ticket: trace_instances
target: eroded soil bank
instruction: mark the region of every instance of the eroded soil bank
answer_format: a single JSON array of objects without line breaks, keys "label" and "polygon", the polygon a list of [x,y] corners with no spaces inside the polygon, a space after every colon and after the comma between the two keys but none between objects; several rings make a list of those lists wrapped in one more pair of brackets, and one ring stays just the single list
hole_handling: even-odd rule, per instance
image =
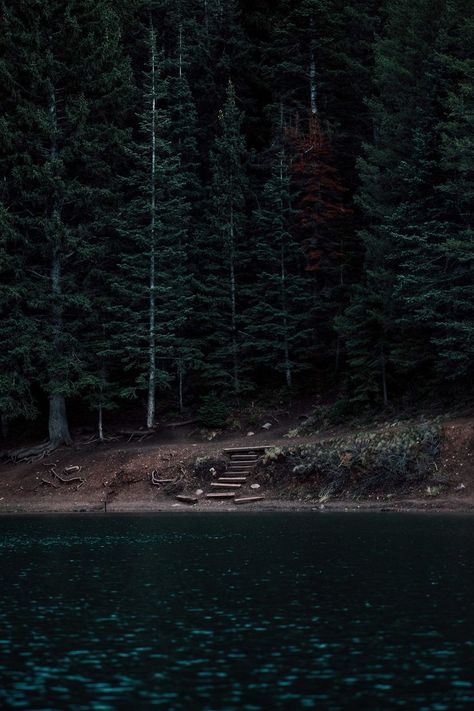
[{"label": "eroded soil bank", "polygon": [[[0,513],[100,512],[223,511],[251,510],[255,511],[300,510],[474,512],[474,418],[465,417],[456,419],[392,422],[360,430],[329,431],[286,438],[279,432],[261,432],[250,438],[246,436],[221,437],[212,441],[194,441],[194,432],[168,433],[168,441],[148,439],[139,444],[123,441],[89,445],[84,441],[76,441],[73,447],[60,449],[42,460],[23,463],[3,462],[0,466]],[[230,500],[208,500],[205,494],[226,468],[225,448],[246,446],[266,447],[255,470],[242,489],[242,496],[262,495],[265,499],[238,507]],[[175,496],[184,494],[197,498],[197,504],[190,506],[177,500]],[[150,481],[153,470],[157,479],[169,481],[157,486]]]}]

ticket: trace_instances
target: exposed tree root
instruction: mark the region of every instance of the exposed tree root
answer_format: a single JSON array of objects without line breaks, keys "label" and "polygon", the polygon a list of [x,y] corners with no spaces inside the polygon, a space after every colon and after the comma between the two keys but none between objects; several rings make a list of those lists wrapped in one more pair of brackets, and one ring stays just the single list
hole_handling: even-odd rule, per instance
[{"label": "exposed tree root", "polygon": [[12,450],[3,455],[5,457],[15,462],[24,462],[31,463],[42,459],[52,453],[56,448],[49,440],[48,441],[30,448],[24,448],[17,450]]}]

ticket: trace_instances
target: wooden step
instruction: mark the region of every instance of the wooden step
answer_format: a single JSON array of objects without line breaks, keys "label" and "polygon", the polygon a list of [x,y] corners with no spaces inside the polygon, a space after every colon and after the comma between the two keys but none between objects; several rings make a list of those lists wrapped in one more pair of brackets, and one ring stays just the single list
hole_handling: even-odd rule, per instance
[{"label": "wooden step", "polygon": [[236,494],[235,492],[230,493],[226,493],[222,492],[223,493],[212,493],[206,494],[206,498],[210,499],[225,498],[233,498],[237,495]]},{"label": "wooden step", "polygon": [[247,481],[247,477],[243,476],[242,477],[239,476],[235,477],[220,477],[217,482],[239,483],[237,482],[244,483]]},{"label": "wooden step", "polygon": [[263,446],[255,446],[251,447],[251,446],[246,447],[228,448],[224,449],[223,451],[228,454],[240,453],[245,454],[251,453],[262,452],[269,448],[272,445],[265,445]]},{"label": "wooden step", "polygon": [[263,500],[266,498],[263,496],[254,496],[252,497],[248,497],[238,498],[234,499],[234,503],[237,505],[241,505],[249,503],[251,503]]},{"label": "wooden step", "polygon": [[212,482],[210,487],[225,488],[241,488],[242,484],[240,483],[226,483]]},{"label": "wooden step", "polygon": [[231,460],[232,462],[239,461],[256,461],[259,457],[259,455],[255,454],[244,454],[240,455],[233,455],[231,456]]},{"label": "wooden step", "polygon": [[227,471],[245,471],[245,472],[254,470],[255,466],[254,465],[246,466],[240,465],[236,466],[230,465],[227,469]]}]

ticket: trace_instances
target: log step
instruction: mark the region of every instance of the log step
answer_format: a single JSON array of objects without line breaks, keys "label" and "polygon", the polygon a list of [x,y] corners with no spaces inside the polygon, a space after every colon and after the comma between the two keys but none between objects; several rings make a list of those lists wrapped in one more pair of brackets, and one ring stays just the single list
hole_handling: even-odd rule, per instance
[{"label": "log step", "polygon": [[264,451],[272,445],[265,445],[263,446],[251,446],[245,447],[227,448],[223,450],[225,453],[230,454],[239,453],[246,454],[260,452]]},{"label": "log step", "polygon": [[253,468],[258,462],[257,460],[254,462],[249,462],[245,461],[239,462],[241,461],[235,461],[231,460],[231,462],[227,465],[230,467],[236,468],[237,467]]},{"label": "log step", "polygon": [[265,499],[265,497],[263,496],[256,496],[252,497],[248,497],[238,498],[234,499],[234,503],[238,505],[241,505],[254,502],[260,501]]},{"label": "log step", "polygon": [[241,488],[242,484],[240,483],[226,483],[212,482],[210,487],[225,488]]},{"label": "log step", "polygon": [[237,495],[236,494],[235,492],[230,493],[226,493],[222,492],[223,493],[212,493],[206,494],[206,498],[210,499],[225,498],[233,498]]},{"label": "log step", "polygon": [[247,481],[247,477],[243,476],[242,477],[238,476],[236,477],[221,477],[217,480],[220,482],[236,483],[241,482],[239,483],[244,483]]},{"label": "log step", "polygon": [[182,503],[191,504],[193,505],[198,503],[198,498],[190,496],[182,495],[178,495],[177,494],[176,499]]},{"label": "log step", "polygon": [[258,460],[258,455],[233,455],[235,456],[231,456],[231,462],[253,462]]}]

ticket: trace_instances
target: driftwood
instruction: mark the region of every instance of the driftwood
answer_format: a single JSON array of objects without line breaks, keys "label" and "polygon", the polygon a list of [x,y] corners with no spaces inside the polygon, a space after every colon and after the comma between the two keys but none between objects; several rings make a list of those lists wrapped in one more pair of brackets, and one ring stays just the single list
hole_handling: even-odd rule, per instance
[{"label": "driftwood", "polygon": [[158,478],[158,476],[156,470],[151,471],[151,481],[153,485],[160,486],[164,484],[171,484],[176,482],[176,479],[164,479]]},{"label": "driftwood", "polygon": [[48,480],[44,478],[42,478],[41,481],[41,483],[49,485],[56,489],[59,488],[53,481]]},{"label": "driftwood", "polygon": [[81,482],[82,485],[85,481],[84,477],[79,476],[74,476],[67,478],[65,478],[56,472],[57,471],[52,471],[53,475],[60,481],[63,483],[71,483],[77,481]]},{"label": "driftwood", "polygon": [[[49,470],[51,475],[60,482],[68,484],[70,483],[79,482],[77,489],[81,486],[86,482],[85,478],[79,475],[69,477],[65,477],[58,473],[55,468],[55,464],[51,465]],[[42,483],[50,485],[54,488],[59,488],[54,481],[49,480],[42,478]],[[82,467],[74,466],[72,467],[68,467],[62,471],[64,473],[72,470],[79,471],[83,468]]]}]

